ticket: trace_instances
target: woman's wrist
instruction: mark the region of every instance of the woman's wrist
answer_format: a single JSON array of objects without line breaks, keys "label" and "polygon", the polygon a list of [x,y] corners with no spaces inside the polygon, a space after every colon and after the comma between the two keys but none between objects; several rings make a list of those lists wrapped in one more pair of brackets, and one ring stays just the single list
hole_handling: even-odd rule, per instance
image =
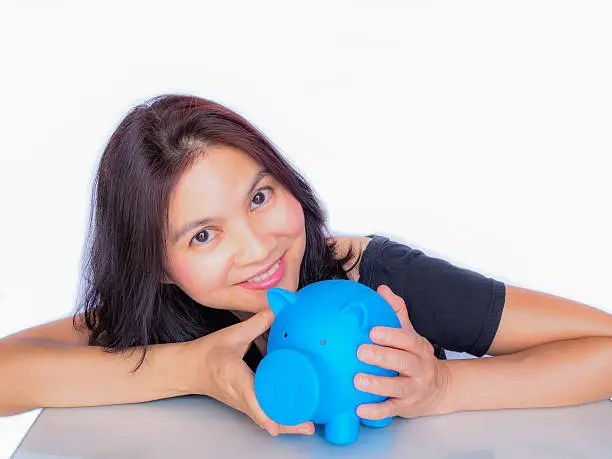
[{"label": "woman's wrist", "polygon": [[180,395],[189,395],[193,394],[202,395],[209,395],[207,390],[209,379],[206,362],[208,350],[207,341],[204,337],[190,341],[172,344],[172,348],[169,352],[169,367],[173,376],[169,381],[170,385],[180,392]]},{"label": "woman's wrist", "polygon": [[447,414],[455,412],[459,410],[455,402],[453,390],[453,377],[452,366],[448,360],[438,360],[437,375],[436,380],[438,381],[437,396],[437,401],[435,404],[434,415],[441,414]]},{"label": "woman's wrist", "polygon": [[181,342],[179,343],[173,343],[153,345],[147,352],[147,356],[143,365],[148,366],[148,364],[153,372],[153,376],[158,383],[158,389],[167,397],[195,394],[198,393],[196,382],[197,378],[193,374],[197,365],[192,357],[193,353],[190,344],[193,342]]}]

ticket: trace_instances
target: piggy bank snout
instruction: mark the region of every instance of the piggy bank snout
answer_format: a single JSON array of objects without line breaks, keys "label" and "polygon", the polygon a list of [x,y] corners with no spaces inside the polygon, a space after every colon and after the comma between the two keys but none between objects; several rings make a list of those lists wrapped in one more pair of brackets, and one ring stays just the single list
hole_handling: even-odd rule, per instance
[{"label": "piggy bank snout", "polygon": [[260,363],[255,374],[255,392],[258,402],[265,414],[273,420],[284,425],[296,425],[311,420],[316,410],[319,399],[319,379],[315,367],[307,356],[298,350],[288,349],[279,349],[268,354]]}]

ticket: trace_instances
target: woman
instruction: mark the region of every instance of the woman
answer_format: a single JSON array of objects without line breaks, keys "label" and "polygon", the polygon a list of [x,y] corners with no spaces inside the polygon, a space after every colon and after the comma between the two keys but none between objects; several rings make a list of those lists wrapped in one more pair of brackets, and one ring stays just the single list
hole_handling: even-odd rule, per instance
[{"label": "woman", "polygon": [[[40,407],[80,406],[131,403],[187,394],[207,394],[246,414],[273,435],[280,433],[313,433],[313,423],[283,427],[267,418],[258,405],[253,392],[253,372],[265,351],[266,333],[273,319],[266,301],[266,290],[273,286],[294,291],[312,282],[334,278],[350,279],[377,289],[398,313],[403,329],[373,328],[371,336],[375,344],[361,346],[357,355],[364,361],[399,371],[398,377],[386,378],[357,374],[354,381],[358,389],[391,397],[381,404],[359,406],[358,413],[364,419],[423,416],[465,410],[572,405],[612,397],[612,315],[576,302],[511,286],[458,267],[381,236],[332,237],[327,230],[324,211],[306,181],[279,154],[273,145],[254,127],[237,114],[216,103],[195,97],[174,95],[158,97],[133,109],[115,130],[100,161],[95,189],[91,243],[86,271],[86,285],[80,310],[74,317],[33,327],[0,340],[0,413],[8,415]],[[445,360],[444,349],[495,357],[481,359]]]}]

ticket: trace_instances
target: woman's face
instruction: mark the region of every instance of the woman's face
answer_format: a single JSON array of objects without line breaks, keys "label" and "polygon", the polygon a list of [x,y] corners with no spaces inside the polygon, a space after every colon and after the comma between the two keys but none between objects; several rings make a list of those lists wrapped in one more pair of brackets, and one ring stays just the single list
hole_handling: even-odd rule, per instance
[{"label": "woman's face", "polygon": [[295,292],[298,286],[300,269],[306,241],[303,210],[299,202],[254,160],[240,150],[225,146],[218,146],[209,149],[184,173],[174,189],[169,202],[167,245],[167,272],[169,281],[178,285],[183,291],[200,304],[220,309],[255,312],[268,308],[266,293],[270,287],[279,287]]}]

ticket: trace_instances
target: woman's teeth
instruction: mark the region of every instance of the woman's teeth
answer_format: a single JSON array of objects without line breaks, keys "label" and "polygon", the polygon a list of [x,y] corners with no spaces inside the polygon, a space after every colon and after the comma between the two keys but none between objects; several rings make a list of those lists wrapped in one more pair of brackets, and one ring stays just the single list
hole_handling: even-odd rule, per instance
[{"label": "woman's teeth", "polygon": [[253,282],[259,282],[268,278],[269,277],[279,268],[280,264],[280,260],[278,260],[267,272],[260,275],[258,275],[246,281],[250,283]]}]

